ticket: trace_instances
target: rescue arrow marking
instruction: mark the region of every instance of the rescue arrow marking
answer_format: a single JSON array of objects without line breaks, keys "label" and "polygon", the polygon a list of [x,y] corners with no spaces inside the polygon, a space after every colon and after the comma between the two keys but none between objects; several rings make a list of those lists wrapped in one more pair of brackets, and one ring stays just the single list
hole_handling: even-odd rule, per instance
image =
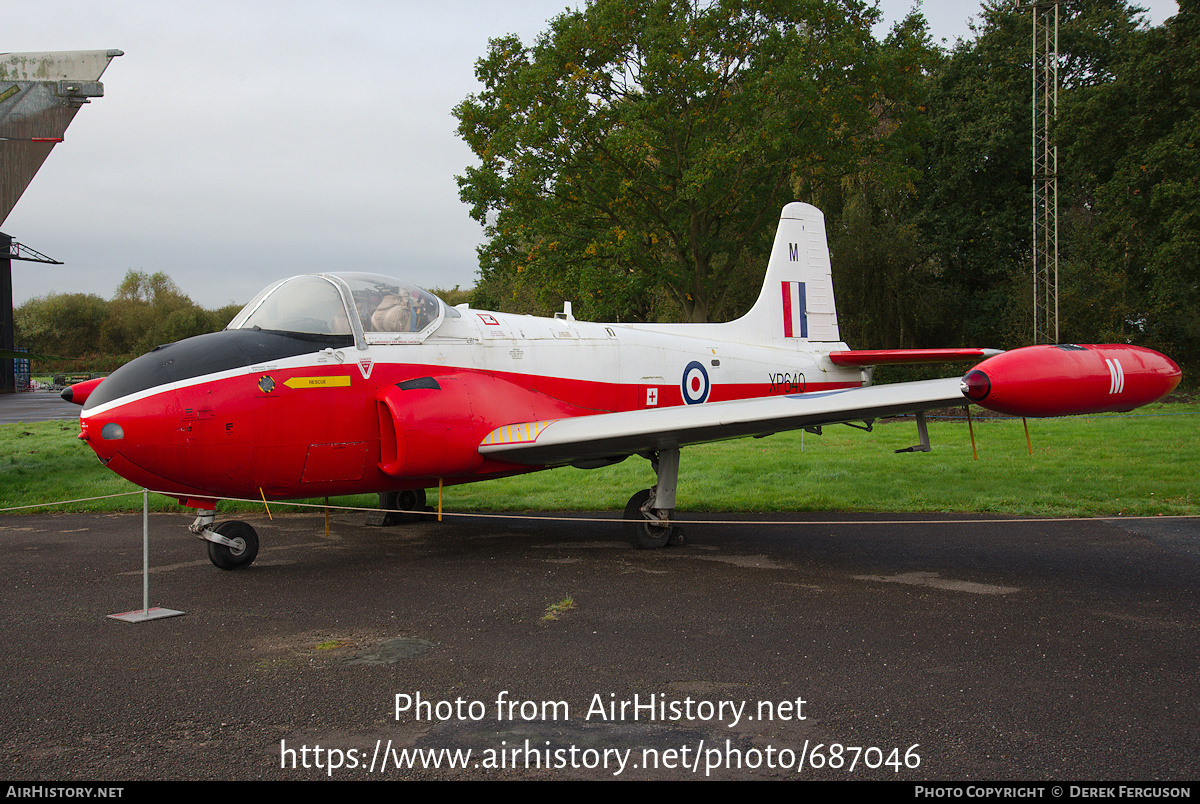
[{"label": "rescue arrow marking", "polygon": [[292,389],[311,388],[347,387],[351,385],[351,380],[349,376],[325,376],[323,377],[296,377],[290,378],[283,383],[287,387]]}]

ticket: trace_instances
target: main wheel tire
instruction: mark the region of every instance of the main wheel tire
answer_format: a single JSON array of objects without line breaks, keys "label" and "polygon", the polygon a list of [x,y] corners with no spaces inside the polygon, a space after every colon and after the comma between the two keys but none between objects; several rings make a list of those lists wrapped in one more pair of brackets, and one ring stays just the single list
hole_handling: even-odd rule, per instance
[{"label": "main wheel tire", "polygon": [[216,567],[225,570],[233,570],[249,566],[256,558],[259,548],[259,542],[256,531],[247,523],[240,521],[225,521],[213,527],[217,533],[235,542],[233,547],[209,541],[207,547],[210,560]]},{"label": "main wheel tire", "polygon": [[649,519],[642,510],[649,500],[653,491],[649,489],[644,489],[631,497],[624,511],[624,516],[626,533],[632,545],[640,549],[654,549],[664,547],[671,539],[674,528],[658,524]]},{"label": "main wheel tire", "polygon": [[408,489],[381,493],[380,498],[381,508],[393,512],[389,517],[389,524],[400,524],[414,522],[421,519],[421,514],[427,510],[425,489]]},{"label": "main wheel tire", "polygon": [[426,504],[426,489],[403,490],[397,493],[397,508],[400,510],[413,511],[419,511],[423,510]]}]

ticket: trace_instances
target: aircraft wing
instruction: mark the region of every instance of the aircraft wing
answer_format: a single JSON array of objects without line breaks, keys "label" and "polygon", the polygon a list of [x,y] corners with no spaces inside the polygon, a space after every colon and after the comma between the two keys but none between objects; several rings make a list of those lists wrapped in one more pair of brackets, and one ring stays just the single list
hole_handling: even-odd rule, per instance
[{"label": "aircraft wing", "polygon": [[0,177],[0,224],[5,220],[55,145],[63,140],[64,133],[79,109],[92,98],[104,95],[100,79],[112,58],[123,55],[121,50],[81,51],[26,53],[0,53]]},{"label": "aircraft wing", "polygon": [[525,465],[559,465],[611,458],[702,443],[800,429],[806,427],[870,419],[969,403],[961,388],[961,377],[772,397],[601,414],[549,421],[519,423],[497,428],[480,443],[479,452],[487,456]]}]

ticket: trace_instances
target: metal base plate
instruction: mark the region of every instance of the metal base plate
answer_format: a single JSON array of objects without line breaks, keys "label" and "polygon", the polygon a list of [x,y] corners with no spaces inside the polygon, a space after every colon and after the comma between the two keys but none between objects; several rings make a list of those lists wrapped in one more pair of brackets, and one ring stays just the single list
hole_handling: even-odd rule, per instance
[{"label": "metal base plate", "polygon": [[107,615],[108,617],[129,622],[138,622],[182,615],[186,612],[158,607],[150,607],[152,608]]}]

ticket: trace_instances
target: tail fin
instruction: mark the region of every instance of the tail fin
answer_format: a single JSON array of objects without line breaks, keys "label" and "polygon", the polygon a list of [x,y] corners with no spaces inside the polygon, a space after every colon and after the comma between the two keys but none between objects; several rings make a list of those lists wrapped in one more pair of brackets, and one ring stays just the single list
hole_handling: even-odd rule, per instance
[{"label": "tail fin", "polygon": [[840,340],[834,297],[828,248],[823,213],[814,206],[803,203],[790,203],[783,209],[760,296],[749,312],[729,326],[736,326],[740,335],[756,343],[805,341],[836,342]]}]

